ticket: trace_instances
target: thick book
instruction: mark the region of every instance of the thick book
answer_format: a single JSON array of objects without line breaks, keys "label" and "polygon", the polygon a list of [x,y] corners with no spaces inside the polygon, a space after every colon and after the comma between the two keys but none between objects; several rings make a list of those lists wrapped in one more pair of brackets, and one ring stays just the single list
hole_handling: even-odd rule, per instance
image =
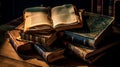
[{"label": "thick book", "polygon": [[49,46],[57,39],[56,32],[46,35],[35,34],[31,34],[22,32],[20,32],[20,37],[17,38],[18,40],[23,41],[35,43],[39,43],[43,45],[44,46]]},{"label": "thick book", "polygon": [[34,7],[26,8],[24,11],[24,32],[35,33],[42,33],[46,34],[49,33],[54,30],[55,31],[59,31],[69,29],[77,28],[81,28],[82,26],[81,12],[78,11],[74,5],[70,4],[66,4],[62,5],[56,6],[52,8],[46,7]]},{"label": "thick book", "polygon": [[84,24],[85,25],[83,29],[79,29],[81,28],[71,30],[63,31],[64,35],[63,33],[63,38],[66,40],[74,43],[81,44],[95,48],[98,46],[101,46],[97,44],[99,44],[99,43],[105,36],[109,35],[110,31],[112,30],[111,26],[114,19],[113,17],[109,16],[102,15],[88,12],[87,12],[82,16],[84,16],[83,19],[84,23],[86,23],[86,25]]},{"label": "thick book", "polygon": [[58,45],[57,42],[58,44],[57,40],[56,43],[55,41],[53,45],[52,43],[52,46],[47,47],[47,48],[40,44],[35,44],[33,45],[35,50],[37,51],[39,55],[43,57],[43,58],[46,62],[51,63],[61,59],[64,59],[65,58],[64,53],[65,49],[66,48],[62,47],[60,43]]},{"label": "thick book", "polygon": [[53,32],[49,34],[38,34],[34,33],[36,34],[27,33],[23,32],[24,27],[24,23],[22,23],[15,28],[22,31],[19,32],[20,36],[20,37],[17,38],[18,40],[23,41],[35,43],[39,43],[43,45],[44,46],[50,46],[57,38],[57,34],[56,36],[57,32]]},{"label": "thick book", "polygon": [[11,30],[7,32],[9,36],[9,40],[11,44],[17,52],[22,53],[29,51],[32,49],[31,44],[31,43],[23,41],[18,41],[17,38],[18,37],[20,36],[19,32],[21,31],[19,30]]},{"label": "thick book", "polygon": [[[83,46],[76,46],[76,44],[71,43],[67,41],[64,41],[64,43],[66,47],[66,48],[70,49],[73,53],[74,54],[79,58],[80,58],[86,62],[90,63],[91,64],[95,62],[101,58],[105,55],[106,55],[106,54],[108,50],[116,45],[119,45],[120,43],[118,39],[117,42],[116,40],[113,44],[112,42],[114,41],[112,41],[108,43],[100,43],[105,45],[104,46],[98,49],[93,49],[89,47]],[[109,39],[108,38],[108,40],[109,40]],[[78,45],[78,44],[77,43],[77,45]],[[107,44],[107,45],[106,46],[106,44]],[[70,54],[71,54],[71,53],[70,52]]]}]

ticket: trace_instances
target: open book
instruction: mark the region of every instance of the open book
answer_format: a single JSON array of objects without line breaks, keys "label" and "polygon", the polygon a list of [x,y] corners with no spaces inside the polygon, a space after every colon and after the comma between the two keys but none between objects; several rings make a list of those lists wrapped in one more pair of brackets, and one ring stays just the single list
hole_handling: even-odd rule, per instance
[{"label": "open book", "polygon": [[82,23],[81,12],[78,12],[74,5],[70,4],[63,4],[65,5],[58,6],[52,7],[54,8],[42,7],[34,7],[26,8],[24,11],[24,20],[25,18],[24,23],[24,32],[39,33],[47,33],[52,31],[53,30],[58,31],[63,30],[76,28],[80,28],[82,27]]}]

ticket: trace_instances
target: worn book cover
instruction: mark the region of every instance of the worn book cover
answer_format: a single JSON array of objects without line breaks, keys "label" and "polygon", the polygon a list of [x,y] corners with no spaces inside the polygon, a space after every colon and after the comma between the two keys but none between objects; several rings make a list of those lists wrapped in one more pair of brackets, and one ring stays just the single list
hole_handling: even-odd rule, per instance
[{"label": "worn book cover", "polygon": [[[66,47],[66,48],[70,49],[73,53],[75,55],[79,58],[80,58],[85,61],[91,64],[95,62],[107,53],[108,50],[110,50],[110,48],[114,47],[114,46],[119,44],[120,43],[119,40],[115,41],[111,40],[113,39],[108,39],[109,41],[110,42],[106,41],[108,42],[104,41],[100,44],[104,44],[105,45],[100,48],[96,49],[89,47],[84,46],[79,44],[81,46],[78,46],[78,44],[67,42],[69,41],[64,41],[64,43]],[[109,36],[109,38],[110,38],[110,37]],[[106,44],[107,44],[107,45],[106,46]],[[70,51],[69,50],[69,52],[70,52]]]},{"label": "worn book cover", "polygon": [[82,26],[81,12],[78,12],[78,11],[74,5],[70,4],[66,4],[62,5],[56,6],[52,8],[46,7],[34,7],[26,8],[24,11],[24,32],[35,33],[42,33],[46,34],[51,32],[53,30],[57,31],[70,29],[77,28],[81,28]]},{"label": "worn book cover", "polygon": [[99,45],[97,45],[101,40],[102,39],[106,36],[110,34],[108,33],[110,33],[112,29],[111,26],[114,19],[113,17],[104,15],[97,14],[88,12],[87,12],[83,14],[84,18],[83,16],[84,25],[83,29],[79,29],[81,28],[70,30],[64,31],[63,37],[64,39],[69,41],[72,42],[79,44],[84,44],[82,45],[90,46],[95,48]]},{"label": "worn book cover", "polygon": [[39,44],[35,44],[33,45],[35,50],[37,51],[40,56],[42,56],[45,61],[49,63],[62,59],[66,58],[65,57],[64,55],[65,47],[64,49],[63,44],[56,40],[52,45],[48,47],[44,47],[43,45]]},{"label": "worn book cover", "polygon": [[16,38],[20,36],[19,32],[21,31],[19,30],[12,30],[7,32],[9,36],[9,40],[11,44],[17,52],[22,53],[26,52],[32,49],[31,44],[28,42],[20,41],[16,40],[18,39]]},{"label": "worn book cover", "polygon": [[57,32],[53,32],[50,34],[38,34],[34,33],[36,34],[27,33],[23,32],[24,27],[24,23],[22,23],[15,28],[22,31],[19,32],[20,36],[21,37],[17,37],[18,40],[23,41],[30,42],[43,44],[41,45],[46,46],[50,46],[57,38],[57,34],[56,36]]}]

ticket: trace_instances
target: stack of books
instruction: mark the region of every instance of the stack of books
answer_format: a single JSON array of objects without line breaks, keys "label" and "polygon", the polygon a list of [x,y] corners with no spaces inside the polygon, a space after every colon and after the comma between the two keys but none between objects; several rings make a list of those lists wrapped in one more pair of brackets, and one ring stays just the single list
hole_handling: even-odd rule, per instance
[{"label": "stack of books", "polygon": [[66,50],[70,49],[71,51],[68,52],[72,52],[78,57],[89,63],[93,63],[94,62],[99,58],[104,55],[104,51],[112,46],[114,44],[108,45],[100,44],[103,38],[109,34],[107,33],[110,33],[112,23],[114,19],[113,17],[102,15],[88,12],[84,12],[86,11],[82,9],[77,9],[74,5],[70,4],[63,4],[65,5],[56,6],[52,8],[48,7],[34,7],[26,8],[24,11],[23,17],[24,21],[14,29],[10,31],[8,31],[8,36],[9,34],[11,44],[12,44],[16,51],[20,53],[27,52],[31,49],[35,49],[38,53],[39,55],[43,57],[46,62],[53,62],[57,60],[65,58],[66,56],[64,55],[65,51]]}]

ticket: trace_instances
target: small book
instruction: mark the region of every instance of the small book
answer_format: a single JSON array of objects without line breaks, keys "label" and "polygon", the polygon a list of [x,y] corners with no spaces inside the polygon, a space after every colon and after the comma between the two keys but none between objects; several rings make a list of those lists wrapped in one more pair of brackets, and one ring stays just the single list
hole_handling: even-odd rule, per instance
[{"label": "small book", "polygon": [[56,6],[52,8],[44,7],[34,7],[26,8],[24,11],[24,32],[35,33],[49,33],[54,30],[54,31],[58,31],[70,29],[77,28],[81,28],[83,24],[82,25],[81,12],[78,12],[78,11],[74,5],[70,4],[63,4],[65,5]]},{"label": "small book", "polygon": [[35,49],[38,53],[41,57],[42,56],[45,61],[49,63],[54,62],[58,60],[63,59],[65,58],[64,53],[65,50],[64,47],[62,47],[60,43],[58,45],[57,43],[59,42],[52,44],[52,46],[48,47],[47,48],[40,44],[35,44],[33,45]]},{"label": "small book", "polygon": [[109,35],[112,29],[112,28],[111,26],[114,19],[113,17],[109,16],[102,15],[88,12],[87,12],[83,14],[83,20],[85,24],[84,25],[86,26],[83,26],[83,29],[77,28],[79,29],[75,29],[64,31],[63,30],[64,35],[63,33],[63,39],[67,40],[67,41],[75,43],[80,44],[91,47],[96,48],[99,46],[99,47],[102,45],[99,45],[100,41],[105,37]]},{"label": "small book", "polygon": [[47,35],[43,34],[38,34],[34,33],[36,34],[26,33],[23,32],[24,26],[24,24],[22,23],[15,28],[22,31],[19,32],[20,36],[16,38],[19,39],[17,40],[24,41],[34,43],[39,43],[43,45],[44,46],[49,46],[57,39],[57,35],[55,34],[58,32],[53,32],[50,34],[45,34]]},{"label": "small book", "polygon": [[9,36],[9,40],[11,44],[17,52],[22,53],[26,52],[32,49],[31,44],[28,42],[22,41],[18,41],[17,38],[18,37],[20,36],[19,32],[21,31],[19,30],[12,30],[7,32]]}]

